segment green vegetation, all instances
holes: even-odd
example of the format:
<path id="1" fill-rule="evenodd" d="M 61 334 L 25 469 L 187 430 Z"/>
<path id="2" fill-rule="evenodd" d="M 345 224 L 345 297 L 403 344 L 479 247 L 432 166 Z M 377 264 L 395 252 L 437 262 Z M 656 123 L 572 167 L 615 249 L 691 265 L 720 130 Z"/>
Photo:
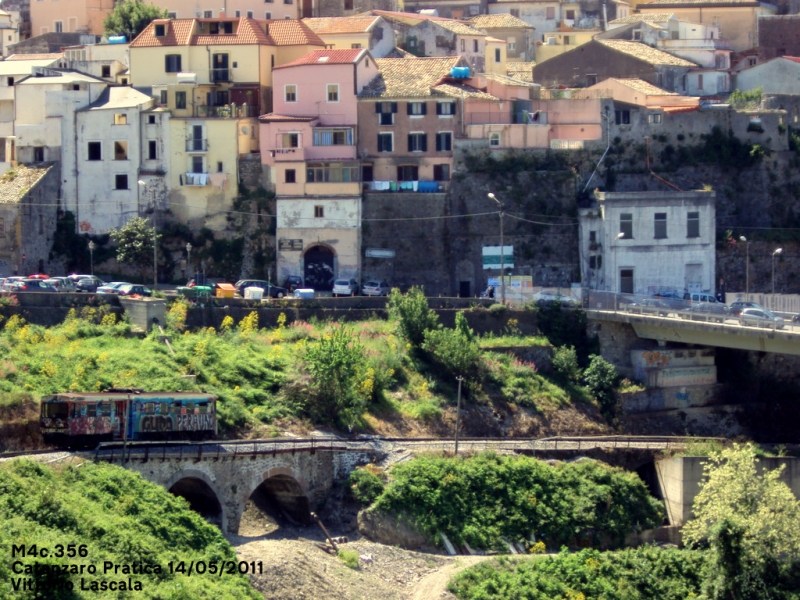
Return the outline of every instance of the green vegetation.
<path id="1" fill-rule="evenodd" d="M 14 460 L 0 465 L 0 546 L 7 552 L 0 564 L 0 597 L 25 599 L 126 598 L 163 598 L 193 600 L 203 598 L 255 599 L 260 597 L 250 586 L 246 577 L 237 573 L 218 576 L 178 573 L 174 571 L 181 562 L 202 561 L 210 564 L 236 560 L 235 553 L 217 528 L 207 523 L 190 509 L 186 501 L 124 469 L 109 465 L 88 463 L 66 467 L 49 467 L 29 460 Z M 50 557 L 37 556 L 17 557 L 22 563 L 63 566 L 96 565 L 97 573 L 93 575 L 40 574 L 31 576 L 42 589 L 38 593 L 13 591 L 12 581 L 20 576 L 12 573 L 11 544 L 51 549 Z M 133 583 L 140 583 L 143 590 L 126 593 L 80 591 L 82 577 L 86 585 L 126 581 L 130 578 Z M 125 575 L 104 569 L 105 560 L 112 565 L 149 565 L 153 575 Z M 65 553 L 71 546 L 78 555 L 74 558 L 56 558 L 59 543 Z M 75 591 L 57 590 L 68 582 L 74 585 Z"/>
<path id="2" fill-rule="evenodd" d="M 659 502 L 652 498 L 638 475 L 591 460 L 584 460 L 552 466 L 540 460 L 521 456 L 503 456 L 487 453 L 468 458 L 421 457 L 396 465 L 391 471 L 391 480 L 371 509 L 393 514 L 405 514 L 412 517 L 421 531 L 435 539 L 443 532 L 456 544 L 468 543 L 472 548 L 505 549 L 504 540 L 528 544 L 535 539 L 543 541 L 549 548 L 558 548 L 564 544 L 601 544 L 620 545 L 628 532 L 656 527 L 662 521 L 662 510 Z"/>
<path id="3" fill-rule="evenodd" d="M 148 4 L 140 0 L 125 0 L 115 5 L 114 9 L 106 18 L 103 23 L 106 35 L 127 35 L 130 42 L 149 25 L 152 20 L 168 18 L 167 9 L 162 9 L 152 4 Z"/>
<path id="4" fill-rule="evenodd" d="M 590 363 L 582 375 L 589 391 L 599 402 L 601 410 L 606 418 L 610 420 L 616 416 L 617 410 L 617 401 L 615 392 L 620 378 L 613 365 L 598 355 L 592 355 L 590 358 Z"/>
<path id="5" fill-rule="evenodd" d="M 386 476 L 382 471 L 373 465 L 357 468 L 350 473 L 349 482 L 351 491 L 355 499 L 364 504 L 368 505 L 374 502 L 383 491 L 385 487 Z"/>
<path id="6" fill-rule="evenodd" d="M 428 307 L 428 302 L 422 289 L 417 287 L 412 287 L 405 295 L 396 288 L 392 289 L 388 297 L 387 308 L 391 319 L 397 323 L 399 332 L 414 348 L 419 348 L 425 340 L 425 332 L 436 328 L 438 324 L 438 315 Z"/>
<path id="7" fill-rule="evenodd" d="M 359 556 L 357 552 L 353 550 L 343 550 L 338 550 L 338 556 L 341 561 L 348 567 L 352 569 L 358 569 L 359 565 Z"/>
<path id="8" fill-rule="evenodd" d="M 645 547 L 609 552 L 600 552 L 590 548 L 571 555 L 565 548 L 559 555 L 520 560 L 501 559 L 482 563 L 461 573 L 450 583 L 449 588 L 460 600 L 505 600 L 511 598 L 522 600 L 680 600 L 699 597 L 705 570 L 704 556 L 701 552 Z M 744 598 L 744 596 L 728 596 L 727 598 Z"/>
<path id="9" fill-rule="evenodd" d="M 116 259 L 119 264 L 132 266 L 141 270 L 143 282 L 147 271 L 153 268 L 154 252 L 154 244 L 157 238 L 154 228 L 148 226 L 146 218 L 134 217 L 118 229 L 111 230 L 110 237 L 117 244 Z"/>
<path id="10" fill-rule="evenodd" d="M 734 90 L 730 95 L 728 101 L 736 110 L 755 110 L 760 108 L 763 92 L 763 87 L 760 86 L 752 90 L 746 91 Z"/>

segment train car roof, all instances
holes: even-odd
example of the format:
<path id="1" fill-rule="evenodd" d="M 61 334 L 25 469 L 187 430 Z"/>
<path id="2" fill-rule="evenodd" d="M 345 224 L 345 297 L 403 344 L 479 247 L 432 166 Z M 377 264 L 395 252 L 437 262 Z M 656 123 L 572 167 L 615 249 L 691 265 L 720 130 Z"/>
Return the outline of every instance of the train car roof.
<path id="1" fill-rule="evenodd" d="M 134 393 L 112 392 L 65 392 L 51 395 L 42 399 L 42 402 L 65 400 L 113 400 L 142 399 L 188 399 L 197 398 L 207 399 L 215 399 L 215 395 L 197 392 L 148 392 Z"/>

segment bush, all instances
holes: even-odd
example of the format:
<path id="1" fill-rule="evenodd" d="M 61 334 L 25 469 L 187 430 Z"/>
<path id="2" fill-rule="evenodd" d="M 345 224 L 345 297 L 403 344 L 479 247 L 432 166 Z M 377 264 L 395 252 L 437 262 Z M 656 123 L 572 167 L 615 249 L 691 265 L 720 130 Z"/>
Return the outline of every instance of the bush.
<path id="1" fill-rule="evenodd" d="M 578 362 L 577 355 L 574 346 L 561 346 L 554 349 L 552 361 L 553 367 L 560 377 L 566 382 L 575 383 L 580 379 L 581 371 Z"/>
<path id="2" fill-rule="evenodd" d="M 350 488 L 354 498 L 363 504 L 368 505 L 372 504 L 379 495 L 383 492 L 385 485 L 385 476 L 376 469 L 362 468 L 358 468 L 351 472 L 349 479 Z"/>
<path id="3" fill-rule="evenodd" d="M 613 365 L 598 355 L 592 355 L 590 358 L 590 364 L 584 372 L 584 381 L 589 391 L 597 400 L 604 415 L 608 419 L 616 418 L 617 406 L 615 391 L 619 380 L 619 376 Z"/>
<path id="4" fill-rule="evenodd" d="M 462 377 L 475 380 L 480 378 L 479 366 L 481 362 L 482 351 L 472 331 L 467 325 L 463 313 L 458 313 L 456 317 L 456 329 L 445 328 L 425 331 L 422 347 L 425 351 L 429 352 L 435 361 L 445 369 L 448 374 L 454 377 Z"/>
<path id="5" fill-rule="evenodd" d="M 358 569 L 359 565 L 359 556 L 357 552 L 352 550 L 338 550 L 338 556 L 343 563 L 348 567 L 352 569 Z"/>
<path id="6" fill-rule="evenodd" d="M 415 348 L 419 348 L 425 340 L 425 331 L 435 329 L 438 323 L 438 317 L 434 311 L 430 309 L 422 288 L 413 287 L 405 294 L 401 293 L 398 288 L 393 288 L 388 298 L 387 307 L 390 319 L 397 322 L 401 335 Z"/>

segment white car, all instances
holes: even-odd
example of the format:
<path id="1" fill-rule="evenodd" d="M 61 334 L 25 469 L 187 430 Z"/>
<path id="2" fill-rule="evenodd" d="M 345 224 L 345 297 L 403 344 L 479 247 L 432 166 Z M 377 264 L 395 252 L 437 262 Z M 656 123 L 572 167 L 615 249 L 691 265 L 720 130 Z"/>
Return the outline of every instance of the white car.
<path id="1" fill-rule="evenodd" d="M 334 281 L 334 285 L 332 290 L 332 294 L 334 297 L 341 296 L 354 296 L 358 294 L 359 286 L 355 279 L 338 279 Z"/>
<path id="2" fill-rule="evenodd" d="M 560 293 L 558 289 L 542 289 L 541 291 L 533 295 L 532 300 L 535 302 L 570 304 L 578 304 L 577 300 L 571 296 Z M 497 295 L 497 290 L 495 290 L 495 295 Z"/>
<path id="3" fill-rule="evenodd" d="M 386 296 L 390 293 L 391 289 L 388 283 L 384 281 L 379 282 L 372 280 L 365 283 L 362 289 L 362 295 L 367 296 Z"/>
<path id="4" fill-rule="evenodd" d="M 119 290 L 122 286 L 129 285 L 129 282 L 119 282 L 113 282 L 97 287 L 96 293 L 101 294 L 118 294 Z"/>

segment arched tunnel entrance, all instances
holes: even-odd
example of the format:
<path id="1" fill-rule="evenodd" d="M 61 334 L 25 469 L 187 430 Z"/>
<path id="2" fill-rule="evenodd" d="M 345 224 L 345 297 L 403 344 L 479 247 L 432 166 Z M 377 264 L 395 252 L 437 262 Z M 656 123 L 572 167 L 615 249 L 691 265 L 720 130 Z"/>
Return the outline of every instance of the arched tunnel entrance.
<path id="1" fill-rule="evenodd" d="M 306 525 L 311 523 L 309 500 L 299 483 L 289 475 L 280 474 L 265 479 L 252 493 L 246 504 L 239 530 L 239 535 L 248 536 L 258 536 L 268 534 L 283 525 Z"/>
<path id="2" fill-rule="evenodd" d="M 187 500 L 191 509 L 198 513 L 207 521 L 221 528 L 222 526 L 222 507 L 215 493 L 208 483 L 196 477 L 185 477 L 178 481 L 169 488 L 169 492 L 175 495 L 180 496 Z"/>

